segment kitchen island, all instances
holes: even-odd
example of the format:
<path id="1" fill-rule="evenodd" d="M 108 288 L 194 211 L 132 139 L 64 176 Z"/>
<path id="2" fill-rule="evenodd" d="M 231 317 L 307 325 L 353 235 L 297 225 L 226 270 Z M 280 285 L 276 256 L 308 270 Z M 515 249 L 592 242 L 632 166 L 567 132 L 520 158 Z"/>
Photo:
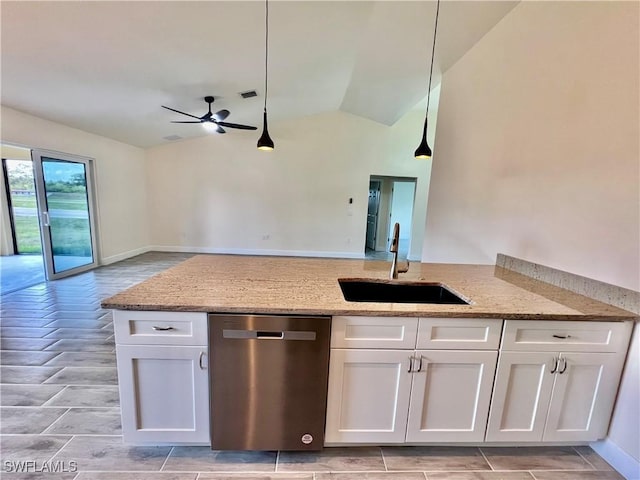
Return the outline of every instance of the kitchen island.
<path id="1" fill-rule="evenodd" d="M 442 283 L 469 304 L 434 304 L 349 302 L 344 299 L 337 279 L 377 279 L 383 282 L 389 276 L 389 262 L 320 258 L 199 255 L 103 301 L 103 307 L 116 310 L 114 314 L 124 438 L 127 443 L 210 445 L 210 419 L 208 359 L 207 314 L 276 315 L 321 315 L 331 322 L 331 344 L 328 387 L 325 445 L 395 444 L 582 444 L 605 437 L 635 317 L 629 312 L 495 266 L 414 263 L 400 281 Z"/>
<path id="2" fill-rule="evenodd" d="M 401 275 L 400 281 L 438 282 L 446 285 L 456 293 L 470 301 L 469 305 L 417 304 L 350 302 L 344 300 L 338 282 L 339 278 L 387 279 L 390 262 L 337 259 L 219 255 L 199 255 L 103 301 L 102 308 L 129 310 L 278 314 L 405 316 L 437 317 L 569 320 L 631 320 L 637 318 L 632 313 L 544 283 L 499 267 L 481 265 L 412 263 L 408 272 Z"/>

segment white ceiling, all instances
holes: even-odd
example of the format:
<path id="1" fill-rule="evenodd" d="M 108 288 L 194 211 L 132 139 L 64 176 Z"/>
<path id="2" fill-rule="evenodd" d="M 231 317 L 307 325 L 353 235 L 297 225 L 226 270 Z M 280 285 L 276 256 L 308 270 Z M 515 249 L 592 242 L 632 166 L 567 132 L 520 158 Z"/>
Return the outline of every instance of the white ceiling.
<path id="1" fill-rule="evenodd" d="M 2 104 L 50 120 L 142 147 L 166 143 L 165 136 L 178 135 L 184 138 L 206 135 L 200 125 L 175 125 L 169 121 L 187 119 L 159 107 L 165 105 L 200 116 L 206 112 L 205 95 L 215 95 L 214 110 L 226 108 L 231 111 L 228 122 L 252 124 L 260 128 L 264 89 L 264 2 L 244 1 L 89 1 L 1 1 Z M 268 107 L 270 124 L 337 109 L 391 125 L 426 96 L 436 1 L 270 1 L 269 6 L 269 90 Z M 439 83 L 440 73 L 450 67 L 519 2 L 515 1 L 441 1 L 433 85 Z M 242 99 L 238 92 L 255 89 L 259 97 Z"/>

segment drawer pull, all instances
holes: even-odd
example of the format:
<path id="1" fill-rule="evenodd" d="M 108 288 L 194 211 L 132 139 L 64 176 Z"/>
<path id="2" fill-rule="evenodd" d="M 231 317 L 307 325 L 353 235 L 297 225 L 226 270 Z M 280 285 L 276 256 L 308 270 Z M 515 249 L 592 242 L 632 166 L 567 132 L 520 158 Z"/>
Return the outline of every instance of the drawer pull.
<path id="1" fill-rule="evenodd" d="M 553 334 L 552 336 L 555 338 L 562 339 L 566 339 L 571 338 L 571 335 L 561 335 Z"/>
<path id="2" fill-rule="evenodd" d="M 170 331 L 175 329 L 174 327 L 170 326 L 166 327 L 154 326 L 152 327 L 154 331 Z"/>
<path id="3" fill-rule="evenodd" d="M 557 372 L 558 366 L 558 358 L 556 357 L 554 357 L 554 365 L 550 372 L 551 374 L 555 374 Z"/>

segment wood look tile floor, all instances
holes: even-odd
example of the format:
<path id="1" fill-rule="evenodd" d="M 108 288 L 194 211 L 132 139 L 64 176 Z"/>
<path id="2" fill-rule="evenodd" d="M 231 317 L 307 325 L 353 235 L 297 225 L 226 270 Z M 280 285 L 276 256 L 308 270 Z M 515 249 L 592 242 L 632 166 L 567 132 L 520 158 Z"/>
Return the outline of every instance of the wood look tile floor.
<path id="1" fill-rule="evenodd" d="M 122 443 L 113 331 L 111 313 L 100 308 L 100 301 L 188 258 L 190 254 L 156 253 L 152 252 L 66 279 L 43 283 L 2 295 L 0 309 L 0 334 L 2 346 L 0 353 L 0 477 L 10 479 L 81 480 L 619 480 L 623 478 L 589 447 L 529 447 L 525 448 L 469 447 L 386 447 L 328 448 L 321 452 L 215 452 L 206 447 L 159 446 L 133 447 Z M 74 461 L 78 472 L 42 473 L 15 473 L 19 463 L 30 461 L 40 468 L 47 462 L 69 468 Z"/>

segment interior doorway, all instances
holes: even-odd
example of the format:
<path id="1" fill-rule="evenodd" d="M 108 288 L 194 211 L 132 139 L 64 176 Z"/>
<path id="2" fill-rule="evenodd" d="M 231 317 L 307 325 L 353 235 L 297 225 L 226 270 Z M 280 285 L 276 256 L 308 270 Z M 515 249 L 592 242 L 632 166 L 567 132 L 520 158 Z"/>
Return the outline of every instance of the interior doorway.
<path id="1" fill-rule="evenodd" d="M 92 159 L 40 150 L 33 150 L 2 145 L 2 174 L 4 187 L 2 193 L 2 226 L 0 270 L 2 277 L 0 290 L 4 293 L 39 283 L 45 279 L 52 280 L 81 272 L 97 266 L 96 243 L 96 232 L 94 220 Z"/>
<path id="2" fill-rule="evenodd" d="M 365 249 L 365 258 L 387 260 L 390 256 L 388 250 L 394 225 L 397 221 L 400 225 L 399 257 L 408 258 L 410 253 L 412 233 L 413 216 L 417 178 L 406 177 L 371 176 L 370 180 Z"/>
<path id="3" fill-rule="evenodd" d="M 365 247 L 367 250 L 376 251 L 377 230 L 380 202 L 381 180 L 370 180 L 369 189 L 366 238 Z"/>

